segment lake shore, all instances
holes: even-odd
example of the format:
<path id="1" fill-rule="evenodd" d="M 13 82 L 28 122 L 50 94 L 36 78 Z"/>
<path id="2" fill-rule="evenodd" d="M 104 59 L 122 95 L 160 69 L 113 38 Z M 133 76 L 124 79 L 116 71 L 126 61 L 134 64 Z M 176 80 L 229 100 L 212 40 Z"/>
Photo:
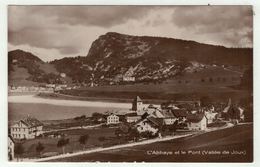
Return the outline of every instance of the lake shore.
<path id="1" fill-rule="evenodd" d="M 8 98 L 8 102 L 11 103 L 38 103 L 55 105 L 64 106 L 68 106 L 87 107 L 93 107 L 112 108 L 119 108 L 130 109 L 132 104 L 131 103 L 113 102 L 94 101 L 72 100 L 55 99 L 47 98 L 42 98 L 38 96 L 34 95 L 17 95 L 13 96 L 9 96 Z"/>

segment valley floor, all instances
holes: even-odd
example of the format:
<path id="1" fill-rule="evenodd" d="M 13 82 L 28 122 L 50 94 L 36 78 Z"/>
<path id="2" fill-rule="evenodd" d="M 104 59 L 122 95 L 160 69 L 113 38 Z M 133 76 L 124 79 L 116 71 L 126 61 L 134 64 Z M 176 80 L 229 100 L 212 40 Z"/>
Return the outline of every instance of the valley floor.
<path id="1" fill-rule="evenodd" d="M 150 162 L 253 162 L 253 124 L 243 124 L 232 127 L 214 131 L 179 138 L 172 140 L 163 141 L 159 141 L 155 143 L 149 143 L 141 145 L 136 146 L 132 146 L 121 148 L 111 149 L 102 151 L 63 158 L 55 159 L 49 161 L 68 162 L 94 162 L 98 161 L 103 162 Z"/>

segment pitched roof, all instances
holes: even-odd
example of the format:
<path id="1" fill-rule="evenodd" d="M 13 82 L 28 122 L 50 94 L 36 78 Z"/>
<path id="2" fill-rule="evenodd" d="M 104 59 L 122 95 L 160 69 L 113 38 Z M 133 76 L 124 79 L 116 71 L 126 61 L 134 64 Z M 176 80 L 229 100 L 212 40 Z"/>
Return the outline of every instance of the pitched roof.
<path id="1" fill-rule="evenodd" d="M 186 117 L 188 113 L 187 112 L 186 110 L 180 109 L 171 109 L 171 113 L 172 112 L 174 116 L 178 118 L 179 117 Z"/>
<path id="2" fill-rule="evenodd" d="M 36 119 L 36 118 L 28 116 L 29 117 L 27 117 L 22 120 L 20 120 L 30 128 L 31 127 L 33 127 L 42 126 L 43 124 L 43 123 Z"/>
<path id="3" fill-rule="evenodd" d="M 151 117 L 147 117 L 147 120 L 153 123 L 154 125 L 159 126 L 163 125 L 163 119 Z"/>
<path id="4" fill-rule="evenodd" d="M 176 116 L 173 114 L 174 113 L 169 110 L 161 110 L 162 115 L 166 118 L 171 118 Z"/>
<path id="5" fill-rule="evenodd" d="M 154 108 L 152 109 L 156 108 L 158 107 L 156 107 L 152 104 L 148 104 L 150 105 L 146 108 Z"/>
<path id="6" fill-rule="evenodd" d="M 187 117 L 187 121 L 190 122 L 197 123 L 201 121 L 205 115 L 203 114 L 205 113 L 201 113 L 197 114 L 188 114 Z"/>
<path id="7" fill-rule="evenodd" d="M 133 113 L 128 113 L 124 115 L 128 117 L 139 116 L 139 114 L 138 116 L 136 112 L 135 112 Z M 140 116 L 140 117 L 141 117 L 142 116 Z"/>
<path id="8" fill-rule="evenodd" d="M 138 96 L 136 96 L 136 99 L 135 97 L 134 102 L 142 102 L 141 98 Z"/>

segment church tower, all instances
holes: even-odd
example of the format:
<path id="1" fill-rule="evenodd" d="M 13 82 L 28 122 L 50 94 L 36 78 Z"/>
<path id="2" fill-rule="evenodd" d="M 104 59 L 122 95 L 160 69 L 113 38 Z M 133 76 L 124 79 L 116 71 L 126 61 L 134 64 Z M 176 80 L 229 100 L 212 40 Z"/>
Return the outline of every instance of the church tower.
<path id="1" fill-rule="evenodd" d="M 143 106 L 143 103 L 140 97 L 138 96 L 133 100 L 132 105 L 132 110 L 134 111 L 138 111 L 142 110 Z"/>

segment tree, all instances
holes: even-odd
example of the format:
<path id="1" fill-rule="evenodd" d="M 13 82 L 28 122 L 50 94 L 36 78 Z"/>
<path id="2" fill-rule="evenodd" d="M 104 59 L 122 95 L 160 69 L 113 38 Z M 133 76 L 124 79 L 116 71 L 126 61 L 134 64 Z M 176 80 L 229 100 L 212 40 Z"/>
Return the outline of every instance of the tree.
<path id="1" fill-rule="evenodd" d="M 65 146 L 69 143 L 69 139 L 62 138 L 58 141 L 57 146 L 57 147 L 61 147 L 62 149 L 63 155 L 65 152 Z"/>
<path id="2" fill-rule="evenodd" d="M 45 148 L 41 142 L 38 142 L 37 147 L 36 145 L 36 150 L 39 154 L 41 157 L 42 152 Z"/>
<path id="3" fill-rule="evenodd" d="M 23 143 L 17 143 L 19 144 L 15 145 L 14 152 L 17 156 L 17 160 L 18 162 L 20 155 L 21 157 L 24 152 L 24 148 L 22 144 Z"/>
<path id="4" fill-rule="evenodd" d="M 86 144 L 89 138 L 89 135 L 88 134 L 80 136 L 79 141 L 80 144 L 84 145 L 84 150 L 86 148 Z"/>
<path id="5" fill-rule="evenodd" d="M 206 107 L 210 105 L 211 105 L 212 101 L 212 99 L 208 96 L 204 96 L 200 98 L 201 105 L 202 107 Z"/>
<path id="6" fill-rule="evenodd" d="M 104 117 L 105 116 L 101 113 L 94 112 L 92 115 L 92 120 L 93 120 L 97 123 L 99 119 Z"/>
<path id="7" fill-rule="evenodd" d="M 174 133 L 173 134 L 174 136 L 175 131 L 176 133 L 178 122 L 178 120 L 177 120 L 170 126 L 169 130 Z"/>
<path id="8" fill-rule="evenodd" d="M 240 83 L 241 87 L 242 87 L 252 91 L 253 89 L 253 66 L 250 67 L 250 68 L 245 71 L 242 78 L 241 79 L 241 85 Z"/>
<path id="9" fill-rule="evenodd" d="M 131 128 L 129 132 L 129 138 L 135 141 L 138 141 L 140 137 L 140 135 L 136 128 Z"/>
<path id="10" fill-rule="evenodd" d="M 122 124 L 119 126 L 120 127 L 115 130 L 115 135 L 118 137 L 124 137 L 129 133 L 130 127 L 129 126 L 125 124 Z"/>

